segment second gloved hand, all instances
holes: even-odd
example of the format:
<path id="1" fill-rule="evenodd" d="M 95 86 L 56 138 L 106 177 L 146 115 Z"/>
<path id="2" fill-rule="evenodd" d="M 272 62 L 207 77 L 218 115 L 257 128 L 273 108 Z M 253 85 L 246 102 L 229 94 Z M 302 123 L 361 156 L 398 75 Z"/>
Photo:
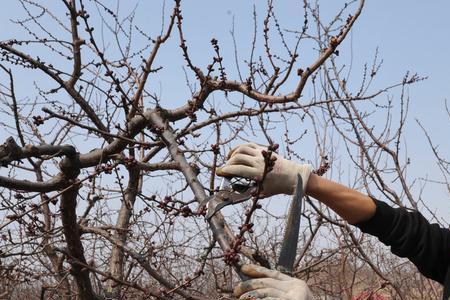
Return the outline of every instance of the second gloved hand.
<path id="1" fill-rule="evenodd" d="M 313 300 L 313 297 L 305 281 L 288 276 L 277 271 L 267 269 L 263 267 L 255 265 L 245 265 L 241 267 L 241 271 L 246 275 L 250 276 L 252 279 L 239 283 L 234 290 L 234 294 L 241 300 L 252 299 L 292 300 Z"/>
<path id="2" fill-rule="evenodd" d="M 262 197 L 267 197 L 278 194 L 284 194 L 291 195 L 294 193 L 297 182 L 297 175 L 300 174 L 302 179 L 303 191 L 305 191 L 310 174 L 312 170 L 312 166 L 307 164 L 299 164 L 293 161 L 287 160 L 275 153 L 272 153 L 272 158 L 274 162 L 273 170 L 268 173 L 263 183 L 263 188 Z M 240 177 L 260 181 L 264 172 L 265 162 L 262 153 L 263 150 L 267 151 L 267 148 L 253 143 L 238 146 L 229 153 L 229 159 L 223 167 L 217 169 L 217 175 L 221 176 Z"/>

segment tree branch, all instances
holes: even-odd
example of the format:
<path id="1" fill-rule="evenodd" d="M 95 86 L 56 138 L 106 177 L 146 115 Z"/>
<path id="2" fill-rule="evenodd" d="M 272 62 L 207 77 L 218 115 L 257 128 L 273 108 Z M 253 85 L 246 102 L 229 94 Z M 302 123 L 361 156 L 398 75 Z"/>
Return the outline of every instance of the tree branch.
<path id="1" fill-rule="evenodd" d="M 172 158 L 175 162 L 179 163 L 181 171 L 185 175 L 186 180 L 195 196 L 196 199 L 200 204 L 207 196 L 203 187 L 199 181 L 195 172 L 179 149 L 171 128 L 168 126 L 157 112 L 152 112 L 149 117 L 153 125 L 160 130 L 160 135 L 167 147 Z M 233 239 L 225 230 L 225 222 L 222 215 L 220 213 L 216 213 L 214 217 L 209 220 L 209 224 L 216 240 L 218 241 L 220 246 L 224 252 L 228 252 L 231 250 L 230 243 Z M 237 267 L 235 266 L 236 271 L 241 278 L 244 278 Z"/>

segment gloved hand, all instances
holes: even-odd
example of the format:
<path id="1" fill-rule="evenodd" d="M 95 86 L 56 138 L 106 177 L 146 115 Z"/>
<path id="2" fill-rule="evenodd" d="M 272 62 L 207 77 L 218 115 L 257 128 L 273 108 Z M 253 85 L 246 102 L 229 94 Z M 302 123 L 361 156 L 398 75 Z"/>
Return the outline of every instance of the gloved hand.
<path id="1" fill-rule="evenodd" d="M 303 182 L 303 191 L 305 191 L 310 174 L 312 170 L 312 166 L 307 164 L 299 164 L 293 161 L 287 160 L 275 153 L 272 153 L 271 159 L 274 160 L 273 170 L 268 173 L 263 183 L 262 197 L 267 197 L 278 194 L 286 194 L 291 195 L 294 193 L 297 182 L 297 174 L 300 174 Z M 216 173 L 220 176 L 231 176 L 242 177 L 258 181 L 262 179 L 265 165 L 264 158 L 262 154 L 263 150 L 267 151 L 267 148 L 253 143 L 249 143 L 234 148 L 229 154 L 227 163 L 222 167 L 217 169 Z"/>
<path id="2" fill-rule="evenodd" d="M 267 269 L 263 267 L 255 265 L 243 265 L 240 270 L 245 274 L 256 279 L 252 279 L 239 283 L 234 290 L 234 295 L 241 300 L 251 299 L 292 300 L 313 300 L 313 297 L 305 281 L 291 277 L 280 272 Z"/>

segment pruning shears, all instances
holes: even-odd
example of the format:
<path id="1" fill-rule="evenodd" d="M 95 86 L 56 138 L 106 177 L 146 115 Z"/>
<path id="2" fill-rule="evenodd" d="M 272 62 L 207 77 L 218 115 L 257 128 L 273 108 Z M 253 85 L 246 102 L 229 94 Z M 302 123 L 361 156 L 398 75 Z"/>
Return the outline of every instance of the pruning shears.
<path id="1" fill-rule="evenodd" d="M 242 178 L 232 177 L 234 178 L 223 177 L 221 183 L 219 187 L 219 191 L 212 195 L 206 198 L 200 205 L 200 207 L 206 206 L 206 220 L 210 219 L 219 211 L 225 206 L 232 205 L 243 202 L 251 198 L 257 191 L 257 187 L 256 183 L 252 181 L 248 181 Z"/>
<path id="2" fill-rule="evenodd" d="M 289 275 L 292 273 L 296 254 L 299 237 L 300 222 L 302 206 L 302 198 L 304 194 L 302 187 L 302 178 L 298 174 L 297 181 L 295 190 L 287 217 L 283 239 L 280 252 L 276 264 L 276 269 Z M 206 220 L 210 219 L 225 206 L 232 205 L 246 201 L 256 194 L 258 188 L 255 182 L 250 181 L 240 178 L 229 178 L 223 177 L 218 192 L 213 195 L 208 197 L 201 203 L 200 207 L 206 207 Z"/>

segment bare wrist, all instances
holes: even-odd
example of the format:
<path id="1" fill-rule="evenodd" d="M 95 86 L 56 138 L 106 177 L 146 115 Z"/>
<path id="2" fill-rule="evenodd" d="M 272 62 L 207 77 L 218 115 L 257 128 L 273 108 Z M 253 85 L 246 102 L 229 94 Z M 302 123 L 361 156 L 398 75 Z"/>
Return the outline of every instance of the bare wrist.
<path id="1" fill-rule="evenodd" d="M 318 184 L 319 177 L 317 174 L 311 173 L 308 180 L 306 187 L 305 192 L 306 195 L 310 195 L 314 193 L 314 192 L 317 188 L 317 184 Z"/>

